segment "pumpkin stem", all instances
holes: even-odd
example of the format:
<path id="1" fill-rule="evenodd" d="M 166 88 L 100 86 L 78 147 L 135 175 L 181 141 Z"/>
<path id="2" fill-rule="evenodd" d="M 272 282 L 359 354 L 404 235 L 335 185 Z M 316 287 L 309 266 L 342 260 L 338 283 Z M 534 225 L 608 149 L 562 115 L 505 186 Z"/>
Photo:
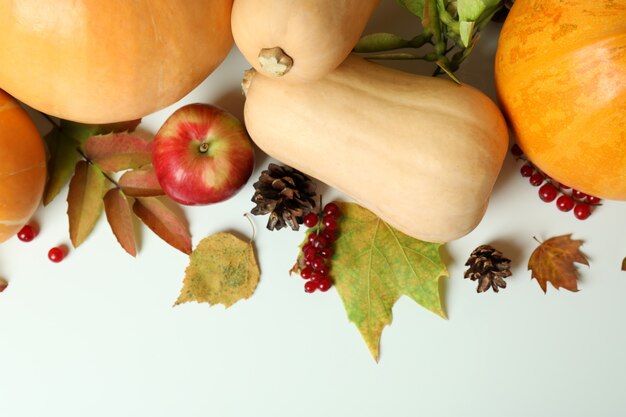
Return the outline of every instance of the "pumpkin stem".
<path id="1" fill-rule="evenodd" d="M 248 90 L 251 84 L 252 80 L 256 73 L 256 71 L 253 67 L 249 69 L 244 71 L 244 76 L 241 83 L 242 90 L 244 95 L 247 95 Z"/>
<path id="2" fill-rule="evenodd" d="M 293 59 L 288 55 L 279 47 L 274 47 L 272 48 L 262 48 L 258 56 L 259 64 L 264 71 L 274 76 L 279 77 L 284 75 L 289 72 L 293 65 Z"/>

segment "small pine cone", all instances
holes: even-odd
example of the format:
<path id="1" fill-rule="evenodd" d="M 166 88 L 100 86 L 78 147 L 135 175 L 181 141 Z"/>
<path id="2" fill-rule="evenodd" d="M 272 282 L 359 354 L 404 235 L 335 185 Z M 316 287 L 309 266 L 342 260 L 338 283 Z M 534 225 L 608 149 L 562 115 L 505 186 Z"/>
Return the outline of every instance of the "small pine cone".
<path id="1" fill-rule="evenodd" d="M 270 163 L 267 170 L 262 171 L 258 181 L 254 183 L 255 193 L 251 201 L 257 204 L 251 211 L 253 215 L 271 214 L 266 227 L 270 230 L 279 230 L 287 225 L 293 230 L 298 230 L 303 221 L 303 217 L 314 209 L 316 205 L 314 198 L 316 194 L 316 183 L 303 173 L 293 168 Z"/>
<path id="2" fill-rule="evenodd" d="M 500 288 L 506 288 L 506 283 L 504 278 L 511 276 L 510 266 L 511 262 L 508 258 L 504 257 L 502 253 L 489 245 L 481 245 L 473 251 L 465 265 L 470 267 L 464 272 L 464 278 L 469 278 L 473 281 L 478 280 L 477 292 L 481 293 L 486 291 L 491 287 L 494 292 L 498 292 Z"/>

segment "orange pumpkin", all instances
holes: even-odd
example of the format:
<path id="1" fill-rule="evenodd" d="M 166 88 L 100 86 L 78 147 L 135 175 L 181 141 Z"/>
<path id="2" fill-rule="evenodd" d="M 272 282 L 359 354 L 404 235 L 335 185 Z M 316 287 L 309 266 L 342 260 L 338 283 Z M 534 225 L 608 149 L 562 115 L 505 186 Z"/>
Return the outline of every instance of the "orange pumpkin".
<path id="1" fill-rule="evenodd" d="M 23 225 L 27 223 L 37 208 L 42 197 L 46 176 L 45 153 L 43 142 L 37 129 L 27 114 L 12 97 L 0 90 L 0 242 L 4 241 L 15 234 Z"/>
<path id="2" fill-rule="evenodd" d="M 0 87 L 21 101 L 43 112 L 66 119 L 88 123 L 105 123 L 137 119 L 176 102 L 199 84 L 223 61 L 233 43 L 230 26 L 230 16 L 233 0 L 151 0 L 139 1 L 117 0 L 56 0 L 52 1 L 21 0 L 0 2 Z"/>
<path id="3" fill-rule="evenodd" d="M 521 147 L 533 163 L 556 180 L 589 194 L 608 199 L 626 200 L 626 2 L 610 0 L 516 0 L 502 29 L 496 56 L 495 75 L 499 100 Z"/>

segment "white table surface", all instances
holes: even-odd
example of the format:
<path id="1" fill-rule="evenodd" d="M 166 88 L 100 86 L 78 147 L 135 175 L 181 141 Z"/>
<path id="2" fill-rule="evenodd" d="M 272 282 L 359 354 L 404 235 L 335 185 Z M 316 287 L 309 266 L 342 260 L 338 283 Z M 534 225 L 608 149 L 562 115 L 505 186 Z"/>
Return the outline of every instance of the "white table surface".
<path id="1" fill-rule="evenodd" d="M 256 249 L 263 275 L 254 296 L 227 309 L 192 303 L 171 308 L 179 293 L 188 258 L 142 228 L 139 256 L 133 259 L 120 248 L 103 217 L 88 240 L 58 265 L 45 258 L 49 247 L 69 243 L 65 193 L 34 215 L 42 232 L 28 245 L 14 238 L 0 246 L 0 274 L 11 282 L 0 298 L 0 417 L 75 416 L 372 416 L 625 416 L 626 333 L 623 322 L 626 313 L 626 272 L 620 272 L 621 261 L 626 255 L 626 219 L 624 202 L 607 202 L 585 222 L 540 201 L 536 190 L 518 175 L 519 164 L 508 155 L 483 221 L 472 233 L 447 245 L 443 251 L 451 277 L 442 284 L 448 320 L 443 320 L 404 297 L 394 306 L 394 323 L 383 332 L 380 363 L 375 364 L 354 324 L 349 323 L 340 298 L 334 289 L 325 294 L 304 294 L 302 279 L 288 276 L 303 234 L 289 231 L 271 232 L 264 229 L 266 218 L 253 218 L 257 228 Z M 579 293 L 549 289 L 545 296 L 525 266 L 536 244 L 532 236 L 542 239 L 569 233 L 586 242 L 582 248 L 592 266 L 580 268 Z M 169 114 L 184 104 L 201 101 L 221 105 L 241 118 L 243 105 L 239 84 L 243 70 L 248 67 L 235 47 L 223 64 L 201 85 L 181 101 L 144 119 L 142 127 L 154 133 Z M 271 160 L 259 152 L 255 172 L 244 189 L 232 199 L 214 206 L 185 208 L 195 243 L 214 232 L 229 230 L 250 236 L 250 225 L 241 215 L 251 209 L 252 184 Z M 463 279 L 464 263 L 472 249 L 483 243 L 491 243 L 513 259 L 513 276 L 507 279 L 508 287 L 499 293 L 476 294 L 476 283 Z M 494 97 L 493 62 L 499 25 L 486 30 L 478 47 L 458 76 Z M 393 2 L 383 2 L 366 31 L 392 30 L 410 36 L 415 20 Z M 433 69 L 425 64 L 404 63 L 395 66 L 426 75 Z M 325 191 L 325 201 L 342 196 L 334 190 Z"/>

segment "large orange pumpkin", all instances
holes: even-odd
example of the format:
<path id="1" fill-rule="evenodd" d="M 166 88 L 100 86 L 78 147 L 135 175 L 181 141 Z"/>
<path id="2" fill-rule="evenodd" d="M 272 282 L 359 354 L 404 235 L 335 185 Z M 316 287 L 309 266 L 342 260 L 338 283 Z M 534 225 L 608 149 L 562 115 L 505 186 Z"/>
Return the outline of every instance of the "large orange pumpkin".
<path id="1" fill-rule="evenodd" d="M 516 0 L 502 29 L 496 56 L 495 74 L 499 100 L 522 149 L 538 167 L 557 180 L 587 193 L 609 199 L 626 200 L 626 1 L 620 0 Z"/>
<path id="2" fill-rule="evenodd" d="M 140 118 L 177 101 L 198 85 L 223 61 L 233 44 L 230 26 L 230 14 L 233 0 L 57 0 L 51 1 L 20 0 L 16 1 L 0 1 L 0 87 L 21 101 L 43 112 L 66 119 L 89 123 L 106 123 Z"/>
<path id="3" fill-rule="evenodd" d="M 16 233 L 24 224 L 28 222 L 38 206 L 42 196 L 46 177 L 45 152 L 43 142 L 37 129 L 27 114 L 12 97 L 0 90 L 0 242 L 4 241 Z"/>

